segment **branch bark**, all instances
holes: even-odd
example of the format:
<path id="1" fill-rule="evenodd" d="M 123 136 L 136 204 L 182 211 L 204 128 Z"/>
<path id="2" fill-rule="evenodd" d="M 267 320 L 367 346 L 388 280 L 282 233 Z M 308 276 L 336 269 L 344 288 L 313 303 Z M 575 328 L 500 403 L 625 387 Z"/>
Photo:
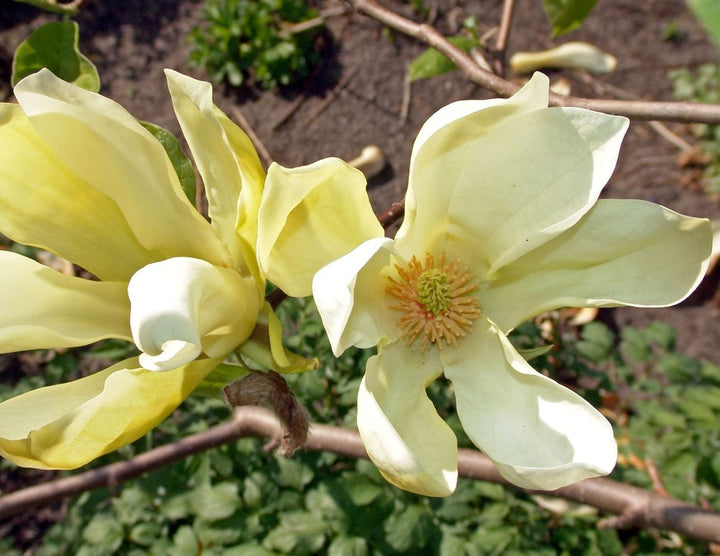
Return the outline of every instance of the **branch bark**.
<path id="1" fill-rule="evenodd" d="M 27 488 L 0 497 L 0 519 L 41 505 L 46 504 L 93 489 L 115 485 L 182 459 L 190 455 L 248 436 L 266 437 L 276 440 L 282 436 L 282 428 L 276 417 L 269 411 L 261 408 L 245 406 L 236 409 L 232 420 L 174 443 L 151 450 L 132 459 Z M 608 479 L 595 478 L 552 491 L 552 495 L 593 506 L 604 512 L 619 514 L 605 521 L 605 526 L 612 527 L 628 526 L 649 527 L 675 531 L 692 538 L 712 542 L 720 542 L 720 514 L 704 510 L 686 503 Z M 327 451 L 355 458 L 368 457 L 357 431 L 320 424 L 312 424 L 305 448 L 314 451 Z M 459 474 L 464 477 L 499 483 L 512 488 L 517 488 L 503 479 L 489 459 L 477 451 L 461 449 L 459 455 Z"/>
<path id="2" fill-rule="evenodd" d="M 434 28 L 425 24 L 419 24 L 381 6 L 373 0 L 348 0 L 358 12 L 365 14 L 394 29 L 419 40 L 436 49 L 456 64 L 469 80 L 502 96 L 511 96 L 519 89 L 520 85 L 483 69 L 467 54 L 452 44 Z M 559 95 L 550 93 L 550 106 L 579 107 L 612 114 L 621 115 L 637 120 L 650 120 L 673 121 L 687 123 L 702 122 L 710 124 L 720 124 L 720 105 L 686 102 L 664 102 L 633 100 L 595 99 Z"/>

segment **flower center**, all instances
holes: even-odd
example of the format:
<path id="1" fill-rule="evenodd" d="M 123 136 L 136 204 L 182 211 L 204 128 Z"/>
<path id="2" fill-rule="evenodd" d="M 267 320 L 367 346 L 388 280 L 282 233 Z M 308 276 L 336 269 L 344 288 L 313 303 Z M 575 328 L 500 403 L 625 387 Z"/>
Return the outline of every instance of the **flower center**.
<path id="1" fill-rule="evenodd" d="M 414 255 L 405 267 L 395 264 L 399 279 L 389 278 L 391 284 L 386 288 L 386 292 L 399 301 L 391 304 L 390 308 L 402 313 L 396 324 L 402 330 L 408 346 L 421 336 L 421 351 L 424 352 L 430 344 L 437 344 L 439 350 L 443 349 L 444 344 L 456 346 L 459 338 L 471 331 L 472 322 L 481 315 L 480 304 L 476 296 L 468 295 L 479 287 L 476 283 L 471 283 L 474 276 L 456 260 L 446 263 L 444 252 L 435 264 L 434 256 L 427 253 L 423 264 Z"/>

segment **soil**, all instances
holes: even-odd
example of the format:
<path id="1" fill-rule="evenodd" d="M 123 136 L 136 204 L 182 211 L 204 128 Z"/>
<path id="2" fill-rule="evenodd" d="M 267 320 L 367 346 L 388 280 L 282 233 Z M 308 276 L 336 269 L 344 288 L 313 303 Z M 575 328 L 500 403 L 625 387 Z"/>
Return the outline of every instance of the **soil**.
<path id="1" fill-rule="evenodd" d="M 386 170 L 368 184 L 373 205 L 380 212 L 404 194 L 412 142 L 423 122 L 437 109 L 453 100 L 497 96 L 467 81 L 458 71 L 413 83 L 406 116 L 402 115 L 407 64 L 426 49 L 423 45 L 350 10 L 330 19 L 322 66 L 307 82 L 278 94 L 249 87 L 238 90 L 222 85 L 215 86 L 215 102 L 232 117 L 238 108 L 277 162 L 291 167 L 332 155 L 351 160 L 368 144 L 380 145 L 389 161 Z M 123 105 L 139 119 L 155 122 L 180 136 L 161 70 L 168 67 L 206 80 L 203 71 L 189 67 L 187 35 L 201 20 L 202 3 L 198 0 L 127 0 L 122 2 L 91 0 L 76 19 L 81 27 L 81 49 L 97 65 L 103 84 L 102 92 Z M 717 51 L 681 0 L 603 0 L 581 27 L 557 41 L 581 40 L 595 44 L 618 58 L 618 69 L 587 84 L 571 73 L 565 72 L 575 95 L 614 97 L 612 86 L 644 99 L 673 100 L 667 70 L 717 60 Z M 677 165 L 678 149 L 660 136 L 646 123 L 634 122 L 627 136 L 616 171 L 603 196 L 648 199 L 689 215 L 720 219 L 720 204 L 697 189 L 697 176 Z M 608 310 L 602 317 L 618 325 L 633 324 L 641 326 L 660 319 L 678 328 L 678 351 L 720 364 L 720 313 L 712 298 L 717 289 L 717 278 L 711 276 L 696 295 L 678 307 L 652 310 L 629 308 Z M 0 12 L 0 96 L 10 97 L 9 78 L 13 50 L 38 25 L 57 18 L 27 5 L 5 1 Z M 475 15 L 483 33 L 499 24 L 503 1 L 425 0 L 433 24 L 444 34 L 454 33 L 467 16 Z M 549 26 L 538 0 L 518 0 L 508 52 L 542 49 L 552 45 Z M 419 3 L 392 1 L 382 3 L 406 16 L 419 20 L 412 6 Z M 687 126 L 667 124 L 672 131 L 689 139 Z M 339 0 L 316 2 L 322 8 L 344 6 Z M 662 39 L 670 27 L 676 29 L 671 39 Z M 42 529 L 30 524 L 23 534 Z M 32 545 L 33 538 L 24 538 L 21 545 Z"/>

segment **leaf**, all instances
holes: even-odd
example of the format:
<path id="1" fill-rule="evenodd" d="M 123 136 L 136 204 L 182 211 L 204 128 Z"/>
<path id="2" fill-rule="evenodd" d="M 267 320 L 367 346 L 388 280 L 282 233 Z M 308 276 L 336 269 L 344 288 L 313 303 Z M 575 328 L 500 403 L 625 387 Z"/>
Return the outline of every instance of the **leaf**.
<path id="1" fill-rule="evenodd" d="M 581 340 L 577 342 L 576 348 L 580 354 L 595 362 L 600 362 L 607 358 L 613 346 L 615 339 L 613 334 L 607 326 L 599 322 L 590 322 L 583 327 L 581 334 Z"/>
<path id="2" fill-rule="evenodd" d="M 552 35 L 554 37 L 564 34 L 580 26 L 582 23 L 592 11 L 598 0 L 543 0 L 545 12 L 553 28 Z"/>
<path id="3" fill-rule="evenodd" d="M 720 3 L 716 0 L 687 0 L 687 2 L 697 18 L 706 28 L 712 37 L 718 47 L 720 47 Z"/>
<path id="4" fill-rule="evenodd" d="M 652 350 L 645 337 L 641 331 L 631 326 L 627 326 L 622 329 L 621 334 L 622 339 L 621 348 L 625 356 L 630 360 L 634 362 L 644 362 L 649 361 L 652 355 Z"/>
<path id="5" fill-rule="evenodd" d="M 300 554 L 317 552 L 324 545 L 327 528 L 322 518 L 308 512 L 295 511 L 278 515 L 279 525 L 268 534 L 263 544 L 268 548 L 286 553 Z"/>
<path id="6" fill-rule="evenodd" d="M 276 456 L 276 460 L 279 468 L 279 473 L 276 478 L 277 481 L 280 486 L 288 487 L 300 492 L 304 491 L 304 487 L 314 478 L 314 473 L 311 467 L 300 461 L 286 458 L 280 456 Z"/>
<path id="7" fill-rule="evenodd" d="M 240 499 L 238 495 L 237 485 L 229 482 L 224 482 L 213 486 L 203 485 L 195 489 L 190 497 L 190 505 L 197 516 L 206 521 L 214 521 L 228 517 L 233 514 L 240 504 Z"/>
<path id="8" fill-rule="evenodd" d="M 408 65 L 410 82 L 422 79 L 437 76 L 455 69 L 456 65 L 444 55 L 433 48 L 429 48 L 416 58 Z M 466 36 L 456 36 L 454 37 L 449 37 L 448 41 L 467 53 L 473 47 L 477 45 L 477 40 Z"/>
<path id="9" fill-rule="evenodd" d="M 380 486 L 364 475 L 351 471 L 342 474 L 342 485 L 345 489 L 353 504 L 357 506 L 365 506 L 371 503 L 381 495 L 384 489 Z"/>
<path id="10" fill-rule="evenodd" d="M 171 552 L 172 556 L 195 556 L 200 553 L 200 544 L 192 528 L 188 525 L 182 525 L 173 537 L 174 546 Z"/>
<path id="11" fill-rule="evenodd" d="M 16 1 L 32 5 L 45 10 L 66 15 L 74 15 L 78 13 L 79 9 L 74 2 L 72 4 L 60 3 L 47 0 L 16 0 Z"/>
<path id="12" fill-rule="evenodd" d="M 58 77 L 85 89 L 95 92 L 100 91 L 100 80 L 96 69 L 92 62 L 79 51 L 79 28 L 76 22 L 68 21 L 48 23 L 40 27 L 18 46 L 13 59 L 11 83 L 15 86 L 23 78 L 46 67 Z"/>
<path id="13" fill-rule="evenodd" d="M 412 548 L 416 550 L 425 546 L 427 542 L 428 535 L 432 527 L 431 519 L 427 513 L 418 505 L 409 505 L 399 513 L 395 513 L 389 516 L 385 523 L 385 530 L 388 543 L 398 552 L 403 552 Z"/>
<path id="14" fill-rule="evenodd" d="M 356 537 L 341 536 L 334 538 L 327 551 L 328 556 L 365 556 L 369 553 L 368 549 L 367 542 L 364 538 Z"/>
<path id="15" fill-rule="evenodd" d="M 548 345 L 540 346 L 535 348 L 525 349 L 517 349 L 518 353 L 527 361 L 529 361 L 537 357 L 544 355 L 553 349 L 554 345 L 549 343 Z"/>
<path id="16" fill-rule="evenodd" d="M 130 531 L 129 536 L 129 540 L 142 546 L 151 546 L 162 534 L 162 524 L 155 522 L 149 521 L 144 523 L 140 523 L 134 526 Z"/>
<path id="17" fill-rule="evenodd" d="M 194 207 L 196 200 L 196 184 L 194 168 L 189 158 L 185 155 L 179 142 L 173 134 L 163 128 L 148 122 L 140 122 L 162 145 L 168 156 L 178 177 L 183 191 L 190 202 Z"/>
<path id="18" fill-rule="evenodd" d="M 124 537 L 124 531 L 122 526 L 118 520 L 110 515 L 101 514 L 93 517 L 82 532 L 83 539 L 89 544 L 93 545 L 96 550 L 100 553 L 112 554 L 119 548 L 123 541 Z"/>
<path id="19" fill-rule="evenodd" d="M 644 330 L 645 336 L 648 341 L 655 343 L 662 349 L 666 351 L 671 351 L 674 349 L 677 335 L 676 330 L 671 326 L 663 322 L 653 322 Z"/>

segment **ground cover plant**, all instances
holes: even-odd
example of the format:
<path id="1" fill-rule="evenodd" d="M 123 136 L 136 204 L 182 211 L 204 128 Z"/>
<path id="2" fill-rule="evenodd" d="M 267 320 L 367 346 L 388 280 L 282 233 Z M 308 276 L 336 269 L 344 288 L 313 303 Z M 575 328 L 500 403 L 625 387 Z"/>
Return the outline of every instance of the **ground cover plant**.
<path id="1" fill-rule="evenodd" d="M 254 334 L 238 333 L 236 354 L 208 375 L 197 391 L 158 426 L 131 443 L 94 459 L 87 469 L 116 469 L 184 439 L 201 441 L 230 421 L 231 413 L 218 388 L 249 371 L 238 364 L 286 374 L 252 373 L 258 390 L 239 392 L 240 403 L 266 403 L 284 419 L 285 436 L 273 440 L 235 437 L 214 448 L 199 451 L 126 482 L 113 480 L 71 499 L 47 498 L 47 509 L 4 513 L 2 549 L 8 552 L 103 554 L 402 554 L 414 552 L 448 554 L 677 554 L 712 553 L 720 484 L 720 461 L 717 457 L 720 377 L 714 345 L 713 273 L 682 307 L 633 313 L 630 309 L 602 309 L 598 312 L 551 309 L 508 331 L 508 350 L 515 350 L 543 375 L 579 393 L 611 423 L 619 454 L 610 484 L 589 479 L 587 498 L 562 489 L 556 493 L 527 492 L 504 484 L 496 471 L 475 472 L 461 451 L 460 474 L 454 494 L 439 498 L 414 495 L 389 485 L 386 478 L 398 484 L 373 445 L 365 444 L 381 470 L 340 441 L 317 447 L 328 424 L 353 430 L 358 419 L 357 394 L 363 390 L 363 371 L 379 354 L 375 349 L 337 349 L 337 331 L 320 317 L 310 297 L 308 258 L 288 264 L 300 252 L 294 243 L 328 224 L 314 219 L 321 205 L 307 194 L 299 213 L 290 208 L 286 217 L 293 235 L 265 231 L 269 215 L 283 209 L 285 184 L 315 184 L 297 179 L 293 166 L 337 153 L 348 159 L 361 150 L 352 142 L 321 152 L 309 137 L 327 135 L 342 122 L 347 132 L 377 118 L 392 166 L 370 181 L 371 200 L 388 235 L 403 240 L 391 227 L 401 213 L 408 168 L 413 132 L 406 128 L 408 120 L 418 125 L 441 104 L 475 94 L 473 80 L 506 97 L 515 92 L 513 82 L 474 70 L 484 55 L 489 69 L 502 67 L 503 39 L 484 34 L 488 13 L 461 10 L 451 17 L 445 5 L 393 5 L 400 17 L 371 2 L 354 2 L 353 6 L 390 27 L 335 8 L 325 22 L 340 45 L 323 64 L 323 71 L 285 98 L 251 89 L 224 89 L 221 109 L 247 127 L 266 132 L 270 150 L 286 167 L 270 166 L 258 215 L 258 271 L 245 249 L 242 256 L 257 288 L 266 276 L 294 299 L 268 286 L 266 308 L 258 308 Z M 145 365 L 167 366 L 148 346 L 148 340 L 136 335 L 81 346 L 2 355 L 2 399 L 87 377 L 116 362 L 144 356 Z M 213 181 L 206 172 L 195 136 L 147 106 L 149 87 L 133 85 L 132 71 L 105 82 L 114 62 L 91 48 L 79 58 L 77 26 L 63 25 L 64 43 L 82 71 L 94 62 L 106 93 L 121 87 L 143 108 L 136 115 L 186 137 L 209 193 L 213 221 Z M 198 3 L 168 3 L 127 15 L 117 42 L 132 27 L 144 52 L 165 53 L 182 69 L 177 51 L 168 47 L 171 28 L 191 30 L 203 7 Z M 704 194 L 681 188 L 671 144 L 660 139 L 651 146 L 672 162 L 668 182 L 639 196 L 699 217 L 716 217 Z M 608 196 L 618 196 L 618 186 L 653 173 L 645 188 L 659 180 L 658 164 L 643 164 L 651 150 L 640 126 L 633 124 Z M 437 380 L 428 386 L 428 396 L 460 448 L 475 448 L 477 432 L 455 410 L 458 391 L 447 381 Z M 342 29 L 376 32 L 378 52 L 405 52 L 395 71 L 376 64 L 351 88 L 355 73 L 335 64 L 369 36 Z M 161 127 L 143 123 L 168 155 L 183 203 L 198 199 L 188 150 Z M 620 75 L 597 78 L 572 73 L 581 92 L 589 84 L 608 95 L 625 95 L 634 78 L 620 60 Z M 4 460 L 0 465 L 4 493 L 59 476 L 51 471 L 23 470 Z M 11 261 L 18 254 L 69 274 L 79 270 L 43 251 L 4 239 L 2 249 Z M 717 124 L 712 106 L 672 104 L 657 115 L 662 119 Z M 91 3 L 75 13 L 82 39 L 85 28 L 101 30 L 119 16 Z M 574 26 L 588 14 L 554 12 L 552 5 L 540 20 L 557 34 Z M 471 37 L 463 55 L 415 22 L 425 20 L 452 36 Z M 591 108 L 633 117 L 647 105 L 589 100 Z M 201 98 L 196 82 L 171 76 L 177 84 L 172 100 Z M 416 61 L 444 55 L 454 61 L 418 78 Z M 689 503 L 689 522 L 652 510 L 679 501 Z M 449 99 L 422 114 L 428 91 L 447 91 L 448 82 L 456 87 Z M 380 90 L 394 79 L 401 84 L 391 118 Z M 691 43 L 680 32 L 656 36 L 679 53 Z M 145 16 L 169 22 L 160 32 L 141 36 Z M 359 196 L 348 214 L 337 204 L 338 220 L 348 223 L 364 210 Z M 366 107 L 365 118 L 347 119 L 343 105 L 352 101 Z M 302 427 L 292 428 L 306 411 L 314 425 L 304 449 Z M 603 500 L 592 484 L 625 494 L 624 502 Z M 312 172 L 340 172 L 341 165 L 328 161 L 312 167 Z M 469 339 L 455 333 L 443 336 L 446 350 Z M 283 352 L 277 346 L 274 313 L 285 331 Z M 401 31 L 424 38 L 436 51 L 402 37 Z M 424 353 L 435 340 L 427 332 L 416 340 Z M 682 30 L 693 20 L 687 11 L 673 23 Z M 15 503 L 10 495 L 0 501 L 0 513 Z M 319 260 L 333 250 L 326 246 L 311 254 Z M 37 64 L 36 56 L 26 49 L 25 64 Z M 201 349 L 212 354 L 216 345 L 209 338 Z M 511 22 L 497 4 L 497 21 Z M 424 208 L 410 203 L 410 219 Z M 522 25 L 525 13 L 518 11 L 513 25 Z M 346 185 L 358 174 L 340 173 Z M 234 129 L 213 112 L 228 134 Z M 439 262 L 438 269 L 456 276 L 455 271 Z M 705 41 L 704 49 L 712 59 L 716 51 Z M 129 67 L 140 68 L 136 50 Z M 414 82 L 403 86 L 407 67 Z M 482 298 L 482 307 L 492 308 L 492 298 Z M 256 119 L 261 107 L 272 117 Z M 254 239 L 252 225 L 241 237 Z M 494 44 L 501 54 L 482 50 Z M 351 140 L 369 143 L 360 133 Z M 455 66 L 463 72 L 439 73 Z M 329 5 L 315 4 L 321 14 Z M 368 105 L 382 108 L 376 116 Z"/>

